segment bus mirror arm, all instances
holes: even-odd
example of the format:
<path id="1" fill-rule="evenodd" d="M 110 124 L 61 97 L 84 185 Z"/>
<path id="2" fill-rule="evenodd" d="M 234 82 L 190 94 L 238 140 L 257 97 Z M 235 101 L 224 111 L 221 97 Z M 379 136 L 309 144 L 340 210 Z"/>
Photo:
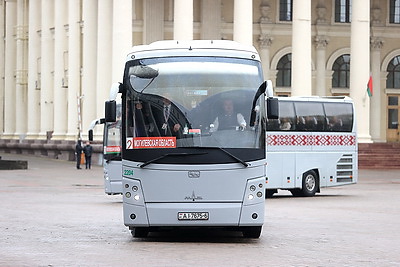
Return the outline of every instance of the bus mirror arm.
<path id="1" fill-rule="evenodd" d="M 99 119 L 96 119 L 92 121 L 89 127 L 88 134 L 89 141 L 93 141 L 93 130 L 95 126 L 99 124 L 103 124 L 105 123 L 105 119 L 103 118 Z"/>
<path id="2" fill-rule="evenodd" d="M 255 123 L 256 115 L 257 111 L 256 110 L 256 104 L 258 99 L 261 95 L 265 93 L 267 85 L 267 81 L 264 81 L 259 87 L 253 99 L 252 107 L 251 111 L 250 120 L 250 127 L 253 127 Z"/>
<path id="3" fill-rule="evenodd" d="M 123 87 L 121 83 L 113 83 L 110 90 L 109 100 L 111 101 L 116 99 L 118 93 L 122 93 L 123 89 Z"/>

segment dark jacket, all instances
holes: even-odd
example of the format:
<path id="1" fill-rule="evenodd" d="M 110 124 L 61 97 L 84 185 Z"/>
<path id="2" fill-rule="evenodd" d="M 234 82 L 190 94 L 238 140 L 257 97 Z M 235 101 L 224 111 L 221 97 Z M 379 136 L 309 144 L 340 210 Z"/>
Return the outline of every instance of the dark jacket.
<path id="1" fill-rule="evenodd" d="M 93 149 L 91 145 L 86 145 L 83 149 L 83 151 L 85 155 L 85 157 L 91 157 L 92 155 L 92 153 Z"/>
<path id="2" fill-rule="evenodd" d="M 82 153 L 83 149 L 81 145 L 81 141 L 79 140 L 76 145 L 75 150 L 75 152 L 79 155 Z"/>

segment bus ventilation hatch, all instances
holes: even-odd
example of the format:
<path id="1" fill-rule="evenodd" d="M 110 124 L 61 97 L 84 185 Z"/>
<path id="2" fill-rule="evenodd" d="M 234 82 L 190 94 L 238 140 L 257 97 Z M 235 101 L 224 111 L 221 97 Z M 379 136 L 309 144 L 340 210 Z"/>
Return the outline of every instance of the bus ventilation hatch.
<path id="1" fill-rule="evenodd" d="M 343 154 L 342 156 L 337 163 L 337 168 L 336 172 L 337 180 L 338 183 L 348 182 L 352 182 L 353 180 L 353 155 L 351 154 Z"/>

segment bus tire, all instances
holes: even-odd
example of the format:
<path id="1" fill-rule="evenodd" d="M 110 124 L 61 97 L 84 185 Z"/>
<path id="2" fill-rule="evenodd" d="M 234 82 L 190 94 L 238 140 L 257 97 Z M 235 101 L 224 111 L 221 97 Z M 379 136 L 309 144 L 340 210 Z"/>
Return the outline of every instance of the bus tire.
<path id="1" fill-rule="evenodd" d="M 242 227 L 242 229 L 243 237 L 248 238 L 259 238 L 261 234 L 262 226 L 253 226 L 249 227 Z"/>
<path id="2" fill-rule="evenodd" d="M 300 192 L 301 192 L 301 196 L 306 197 L 310 197 L 314 196 L 318 189 L 318 176 L 315 171 L 311 170 L 303 174 L 302 184 L 302 188 Z"/>
<path id="3" fill-rule="evenodd" d="M 146 237 L 148 236 L 149 230 L 147 227 L 135 227 L 131 229 L 131 233 L 133 237 L 137 238 L 141 238 Z"/>

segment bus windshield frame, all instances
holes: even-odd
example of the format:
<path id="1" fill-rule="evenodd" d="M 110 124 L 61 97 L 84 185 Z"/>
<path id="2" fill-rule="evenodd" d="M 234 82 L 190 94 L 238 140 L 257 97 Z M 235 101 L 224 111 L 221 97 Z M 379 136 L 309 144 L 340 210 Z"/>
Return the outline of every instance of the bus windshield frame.
<path id="1" fill-rule="evenodd" d="M 250 115 L 255 95 L 263 80 L 260 61 L 240 58 L 218 57 L 156 57 L 158 58 L 137 59 L 127 62 L 124 75 L 123 114 L 123 158 L 135 162 L 147 162 L 159 159 L 156 163 L 171 164 L 219 164 L 255 161 L 265 159 L 265 98 L 263 93 L 256 101 L 257 115 L 254 122 L 254 126 L 250 126 Z M 230 123 L 224 123 L 225 116 L 229 112 Z"/>

